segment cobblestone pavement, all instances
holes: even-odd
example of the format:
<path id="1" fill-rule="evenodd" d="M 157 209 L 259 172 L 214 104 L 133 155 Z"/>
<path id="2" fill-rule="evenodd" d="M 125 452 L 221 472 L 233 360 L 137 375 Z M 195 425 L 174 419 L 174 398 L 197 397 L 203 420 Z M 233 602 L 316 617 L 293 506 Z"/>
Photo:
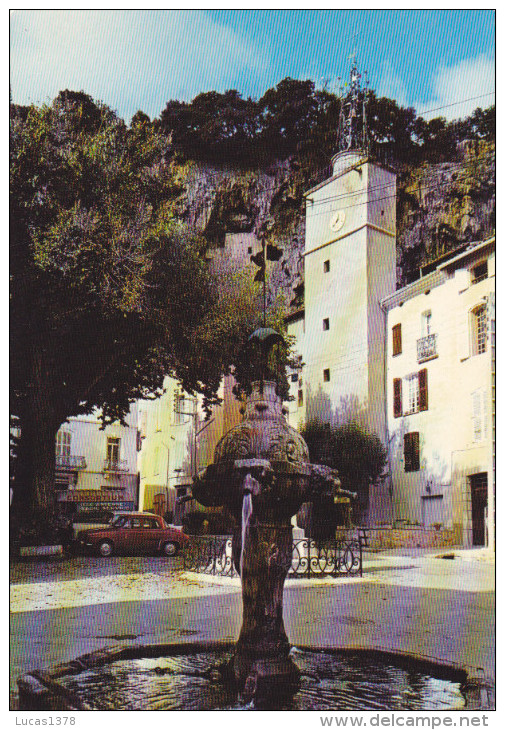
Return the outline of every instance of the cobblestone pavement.
<path id="1" fill-rule="evenodd" d="M 12 707 L 16 700 L 16 679 L 24 672 L 74 658 L 80 655 L 118 642 L 137 643 L 235 640 L 240 627 L 241 607 L 239 580 L 233 579 L 211 580 L 183 572 L 182 558 L 144 557 L 75 557 L 70 560 L 16 563 L 11 569 L 11 687 Z M 285 623 L 291 642 L 300 645 L 380 648 L 387 651 L 411 653 L 467 667 L 473 667 L 487 677 L 494 677 L 494 565 L 492 557 L 481 551 L 439 551 L 426 554 L 365 554 L 363 578 L 287 581 L 285 596 Z"/>
<path id="2" fill-rule="evenodd" d="M 68 558 L 45 560 L 38 560 L 30 559 L 13 562 L 10 569 L 10 581 L 11 585 L 27 583 L 35 583 L 53 581 L 62 581 L 114 575 L 127 575 L 142 572 L 153 572 L 160 575 L 171 575 L 183 569 L 183 560 L 181 556 L 171 558 L 160 556 L 117 556 L 105 558 L 89 555 L 81 555 Z"/>

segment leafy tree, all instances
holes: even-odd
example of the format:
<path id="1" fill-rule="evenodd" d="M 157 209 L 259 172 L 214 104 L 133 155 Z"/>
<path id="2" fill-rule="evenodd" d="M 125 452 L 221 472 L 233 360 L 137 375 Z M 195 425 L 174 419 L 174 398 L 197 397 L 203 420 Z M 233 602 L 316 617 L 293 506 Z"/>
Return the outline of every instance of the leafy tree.
<path id="1" fill-rule="evenodd" d="M 372 154 L 380 156 L 383 149 L 391 153 L 391 157 L 402 162 L 410 162 L 417 157 L 419 146 L 416 134 L 415 122 L 417 118 L 414 109 L 401 107 L 393 100 L 383 97 L 378 97 L 370 91 L 367 112 L 367 120 Z"/>
<path id="2" fill-rule="evenodd" d="M 266 377 L 276 380 L 278 393 L 286 400 L 289 396 L 289 385 L 286 373 L 286 366 L 291 356 L 291 339 L 286 336 L 285 316 L 287 308 L 284 294 L 270 294 L 266 309 L 265 326 L 263 322 L 263 283 L 255 281 L 256 267 L 249 263 L 246 267 L 236 265 L 226 260 L 221 260 L 214 264 L 212 273 L 216 281 L 217 296 L 215 306 L 209 316 L 200 324 L 199 335 L 206 346 L 206 351 L 210 357 L 223 359 L 234 364 L 231 369 L 235 379 L 234 393 L 239 399 L 250 392 L 252 382 L 262 377 L 262 366 L 261 355 L 248 339 L 257 328 L 269 327 L 281 334 L 285 341 L 284 345 L 274 345 L 268 357 Z M 231 334 L 230 320 L 233 321 L 233 334 Z"/>
<path id="3" fill-rule="evenodd" d="M 273 89 L 269 89 L 258 102 L 261 119 L 261 139 L 263 144 L 278 157 L 282 158 L 297 151 L 298 146 L 304 142 L 309 136 L 317 117 L 318 107 L 314 82 L 296 80 L 288 77 L 283 80 Z"/>
<path id="4" fill-rule="evenodd" d="M 337 469 L 342 488 L 358 494 L 359 512 L 366 510 L 369 498 L 369 488 L 381 475 L 386 464 L 386 452 L 378 436 L 367 432 L 355 423 L 336 426 L 314 420 L 308 422 L 302 432 L 308 446 L 311 462 L 324 464 Z"/>
<path id="5" fill-rule="evenodd" d="M 201 392 L 212 403 L 223 373 L 229 369 L 230 348 L 219 348 L 202 322 L 213 318 L 217 292 L 205 261 L 205 243 L 182 226 L 172 215 L 173 180 L 170 149 L 165 135 L 160 135 L 143 115 L 137 115 L 130 129 L 108 107 L 94 102 L 87 94 L 64 91 L 48 107 L 11 110 L 10 206 L 11 282 L 11 411 L 19 420 L 21 437 L 18 443 L 15 504 L 26 519 L 35 515 L 39 524 L 50 524 L 54 497 L 54 438 L 59 427 L 69 416 L 88 413 L 99 406 L 104 424 L 124 417 L 133 401 L 160 393 L 164 376 L 175 376 L 188 392 Z M 218 335 L 234 340 L 236 319 L 230 314 Z"/>
<path id="6" fill-rule="evenodd" d="M 176 101 L 168 102 L 160 117 L 160 127 L 164 132 L 172 133 L 174 142 L 181 151 L 192 158 L 203 159 L 223 164 L 238 163 L 250 160 L 258 124 L 258 110 L 255 102 L 250 99 L 243 99 L 237 90 L 229 90 L 222 94 L 214 91 L 198 94 L 190 104 Z"/>

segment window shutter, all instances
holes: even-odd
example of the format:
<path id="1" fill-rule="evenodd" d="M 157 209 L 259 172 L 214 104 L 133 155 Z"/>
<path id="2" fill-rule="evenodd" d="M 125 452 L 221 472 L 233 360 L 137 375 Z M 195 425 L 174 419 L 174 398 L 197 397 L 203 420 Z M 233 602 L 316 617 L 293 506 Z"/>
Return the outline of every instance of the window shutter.
<path id="1" fill-rule="evenodd" d="M 394 402 L 393 405 L 394 417 L 397 418 L 402 416 L 402 382 L 401 378 L 397 378 L 393 380 L 393 398 Z"/>
<path id="2" fill-rule="evenodd" d="M 393 342 L 393 356 L 401 354 L 402 350 L 402 341 L 401 324 L 397 324 L 392 328 Z"/>
<path id="3" fill-rule="evenodd" d="M 419 448 L 419 432 L 409 432 L 404 435 L 404 468 L 405 472 L 418 471 L 420 467 Z"/>
<path id="4" fill-rule="evenodd" d="M 412 471 L 412 449 L 411 434 L 407 432 L 404 436 L 404 468 L 405 472 Z"/>
<path id="5" fill-rule="evenodd" d="M 418 373 L 419 385 L 419 410 L 424 411 L 428 410 L 428 380 L 427 369 L 423 369 Z"/>
<path id="6" fill-rule="evenodd" d="M 412 471 L 418 471 L 420 467 L 419 439 L 419 432 L 412 432 Z"/>

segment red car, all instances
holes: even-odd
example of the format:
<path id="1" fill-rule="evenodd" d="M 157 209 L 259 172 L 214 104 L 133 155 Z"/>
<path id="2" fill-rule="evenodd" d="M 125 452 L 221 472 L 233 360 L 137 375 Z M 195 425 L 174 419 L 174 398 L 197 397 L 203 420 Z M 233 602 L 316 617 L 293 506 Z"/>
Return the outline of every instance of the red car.
<path id="1" fill-rule="evenodd" d="M 160 553 L 166 556 L 175 556 L 184 546 L 188 541 L 188 537 L 181 530 L 170 527 L 166 524 L 162 517 L 149 513 L 132 512 L 132 513 L 116 513 L 107 527 L 85 530 L 81 531 L 78 536 L 79 545 L 86 550 L 93 550 L 103 557 L 107 557 L 117 553 Z"/>

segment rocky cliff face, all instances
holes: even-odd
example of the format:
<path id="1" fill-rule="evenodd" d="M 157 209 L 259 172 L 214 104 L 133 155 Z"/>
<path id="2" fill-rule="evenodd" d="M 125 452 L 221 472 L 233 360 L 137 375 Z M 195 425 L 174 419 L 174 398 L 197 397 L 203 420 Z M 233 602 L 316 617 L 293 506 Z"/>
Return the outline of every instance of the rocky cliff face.
<path id="1" fill-rule="evenodd" d="M 303 277 L 304 212 L 303 193 L 314 181 L 314 175 L 303 169 L 297 161 L 291 158 L 259 171 L 214 168 L 202 164 L 189 162 L 175 167 L 181 192 L 175 203 L 176 213 L 205 234 L 210 248 L 223 249 L 226 242 L 230 245 L 237 234 L 248 234 L 258 241 L 263 238 L 281 247 L 285 251 L 280 262 L 269 266 L 271 288 L 292 290 Z M 397 234 L 398 286 L 402 286 L 418 276 L 420 266 L 465 242 L 483 239 L 493 232 L 495 224 L 495 145 L 485 142 L 460 144 L 457 160 L 450 162 L 412 167 L 405 166 L 399 170 L 397 204 Z"/>
<path id="2" fill-rule="evenodd" d="M 280 261 L 269 264 L 269 286 L 272 293 L 280 288 L 290 290 L 302 276 L 302 256 L 305 228 L 303 198 L 303 185 L 289 161 L 283 161 L 264 170 L 256 171 L 246 171 L 234 169 L 218 169 L 200 164 L 190 163 L 177 171 L 181 192 L 175 204 L 175 212 L 190 225 L 200 230 L 208 240 L 210 250 L 228 255 L 229 247 L 236 243 L 243 251 L 243 263 L 249 263 L 249 255 L 258 252 L 261 239 L 274 243 L 284 251 Z M 250 246 L 244 247 L 244 241 L 248 241 Z"/>
<path id="3" fill-rule="evenodd" d="M 399 177 L 397 205 L 398 285 L 404 284 L 416 277 L 421 266 L 465 242 L 483 240 L 494 232 L 495 224 L 495 146 L 485 142 L 461 144 L 458 153 L 459 159 L 450 162 L 405 169 Z"/>

